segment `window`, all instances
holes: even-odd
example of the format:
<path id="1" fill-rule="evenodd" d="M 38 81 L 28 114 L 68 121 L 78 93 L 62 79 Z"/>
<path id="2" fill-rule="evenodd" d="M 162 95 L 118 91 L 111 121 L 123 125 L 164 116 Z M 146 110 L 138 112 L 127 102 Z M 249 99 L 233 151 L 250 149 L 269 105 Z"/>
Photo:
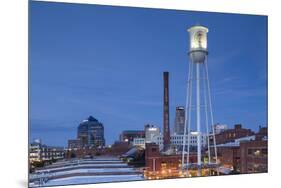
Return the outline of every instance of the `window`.
<path id="1" fill-rule="evenodd" d="M 268 153 L 267 148 L 250 148 L 252 149 L 248 149 L 248 155 L 254 156 L 257 157 L 263 156 L 267 156 L 267 151 Z"/>
<path id="2" fill-rule="evenodd" d="M 254 155 L 256 156 L 260 156 L 261 154 L 261 150 L 257 149 L 254 151 Z"/>
<path id="3" fill-rule="evenodd" d="M 265 148 L 261 150 L 262 155 L 267 155 L 268 153 L 268 152 L 267 148 Z"/>
<path id="4" fill-rule="evenodd" d="M 248 149 L 248 155 L 252 155 L 253 153 L 253 149 Z"/>
<path id="5" fill-rule="evenodd" d="M 164 169 L 168 168 L 167 167 L 167 163 L 163 162 L 161 164 L 161 168 Z"/>

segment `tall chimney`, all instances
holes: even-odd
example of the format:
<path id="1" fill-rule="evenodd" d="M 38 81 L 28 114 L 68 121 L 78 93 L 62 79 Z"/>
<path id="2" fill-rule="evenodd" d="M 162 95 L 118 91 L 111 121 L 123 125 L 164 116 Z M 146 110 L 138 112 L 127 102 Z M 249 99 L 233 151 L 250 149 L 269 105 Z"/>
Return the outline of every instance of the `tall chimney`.
<path id="1" fill-rule="evenodd" d="M 165 72 L 163 73 L 164 85 L 164 104 L 163 117 L 163 121 L 164 139 L 163 137 L 164 151 L 166 151 L 167 150 L 170 144 L 170 136 L 169 119 L 169 72 Z"/>

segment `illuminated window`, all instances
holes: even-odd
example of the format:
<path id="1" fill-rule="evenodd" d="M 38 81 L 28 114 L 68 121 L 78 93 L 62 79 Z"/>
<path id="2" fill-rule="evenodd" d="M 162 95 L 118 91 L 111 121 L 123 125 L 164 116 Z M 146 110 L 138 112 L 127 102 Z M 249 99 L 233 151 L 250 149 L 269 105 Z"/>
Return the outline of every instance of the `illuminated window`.
<path id="1" fill-rule="evenodd" d="M 161 164 L 161 168 L 164 169 L 168 168 L 167 167 L 167 163 L 163 162 Z"/>
<path id="2" fill-rule="evenodd" d="M 255 153 L 254 151 L 255 156 L 260 156 L 261 155 L 261 151 L 259 150 L 255 150 Z"/>

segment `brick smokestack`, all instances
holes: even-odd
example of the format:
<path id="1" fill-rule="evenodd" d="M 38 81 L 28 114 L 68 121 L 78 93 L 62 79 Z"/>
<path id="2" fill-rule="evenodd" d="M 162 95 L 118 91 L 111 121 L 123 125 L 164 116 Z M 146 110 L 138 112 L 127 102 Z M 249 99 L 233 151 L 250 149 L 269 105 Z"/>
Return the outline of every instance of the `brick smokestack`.
<path id="1" fill-rule="evenodd" d="M 163 73 L 164 85 L 164 101 L 163 118 L 163 126 L 164 136 L 163 138 L 164 150 L 165 152 L 168 148 L 170 144 L 170 136 L 169 119 L 169 72 L 165 72 Z"/>

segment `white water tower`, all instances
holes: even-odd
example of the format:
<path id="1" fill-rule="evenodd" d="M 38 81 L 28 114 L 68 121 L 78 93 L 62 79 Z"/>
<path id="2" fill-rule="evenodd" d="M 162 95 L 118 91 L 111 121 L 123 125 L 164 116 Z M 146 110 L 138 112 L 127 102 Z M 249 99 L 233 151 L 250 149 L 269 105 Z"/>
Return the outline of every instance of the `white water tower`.
<path id="1" fill-rule="evenodd" d="M 208 28 L 200 25 L 196 25 L 188 29 L 189 36 L 190 42 L 188 56 L 189 54 L 189 67 L 188 74 L 187 91 L 186 102 L 184 138 L 182 154 L 182 166 L 183 170 L 186 169 L 188 175 L 189 169 L 198 169 L 197 175 L 201 176 L 202 172 L 202 168 L 209 168 L 212 166 L 217 165 L 217 154 L 215 137 L 214 130 L 213 113 L 211 100 L 209 79 L 207 58 L 208 54 L 207 43 L 207 38 Z M 191 127 L 196 130 L 197 136 L 197 163 L 193 164 L 189 163 L 190 149 L 190 141 Z M 202 130 L 203 128 L 207 135 L 207 146 L 208 160 L 207 164 L 202 162 Z M 210 148 L 210 144 L 212 144 L 212 148 L 214 149 L 214 157 L 211 156 Z M 211 143 L 209 137 L 211 133 L 213 138 L 213 143 Z M 186 164 L 184 164 L 185 154 L 186 156 Z"/>

